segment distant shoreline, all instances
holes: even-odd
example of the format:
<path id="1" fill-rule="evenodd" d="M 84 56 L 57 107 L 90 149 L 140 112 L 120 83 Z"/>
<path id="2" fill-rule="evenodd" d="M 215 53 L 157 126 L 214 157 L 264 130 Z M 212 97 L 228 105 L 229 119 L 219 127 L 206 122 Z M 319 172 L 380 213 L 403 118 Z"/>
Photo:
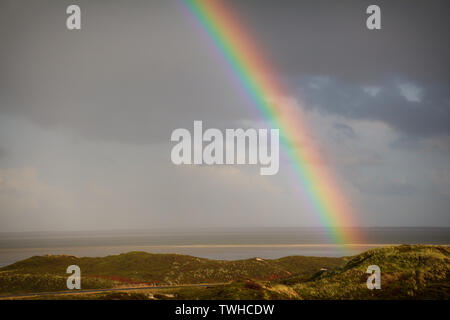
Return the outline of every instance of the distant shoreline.
<path id="1" fill-rule="evenodd" d="M 246 232 L 228 233 L 211 232 L 206 234 L 198 233 L 138 235 L 130 234 L 90 237 L 86 235 L 79 237 L 38 237 L 34 238 L 24 237 L 5 239 L 0 237 L 0 267 L 35 256 L 56 255 L 68 255 L 80 257 L 102 257 L 134 251 L 141 251 L 157 254 L 171 253 L 220 260 L 237 260 L 258 257 L 266 259 L 276 259 L 287 256 L 341 257 L 346 256 L 352 256 L 361 252 L 385 246 L 397 246 L 403 244 L 420 244 L 450 246 L 450 229 L 437 233 L 424 231 L 411 235 L 410 232 L 386 231 L 372 235 L 371 239 L 367 239 L 367 243 L 338 244 L 329 242 L 325 233 L 318 233 L 314 230 L 283 232 L 276 230 L 259 233 Z"/>
<path id="2" fill-rule="evenodd" d="M 265 259 L 277 259 L 288 256 L 334 257 L 352 256 L 376 248 L 392 246 L 399 246 L 402 244 L 351 244 L 347 245 L 333 244 L 292 244 L 204 244 L 172 245 L 108 245 L 72 246 L 44 247 L 0 248 L 0 268 L 34 256 L 59 255 L 67 255 L 79 257 L 95 257 L 99 258 L 114 255 L 122 254 L 135 251 L 140 251 L 155 254 L 171 254 L 188 255 L 203 258 L 218 260 L 243 260 L 258 257 Z M 433 244 L 429 246 L 443 246 L 448 247 L 450 244 Z"/>
<path id="3" fill-rule="evenodd" d="M 300 247 L 298 248 L 309 247 L 334 247 L 338 248 L 343 247 L 378 247 L 389 246 L 412 245 L 448 246 L 450 246 L 450 244 L 409 243 L 375 243 L 367 244 L 361 243 L 363 244 L 216 244 L 172 245 L 98 245 L 76 246 L 46 247 L 33 247 L 11 248 L 0 248 L 0 252 L 5 251 L 32 250 L 40 249 L 59 250 L 70 248 L 76 249 L 85 248 L 123 248 L 127 247 L 142 248 L 159 248 L 157 249 L 166 248 L 293 248 Z"/>

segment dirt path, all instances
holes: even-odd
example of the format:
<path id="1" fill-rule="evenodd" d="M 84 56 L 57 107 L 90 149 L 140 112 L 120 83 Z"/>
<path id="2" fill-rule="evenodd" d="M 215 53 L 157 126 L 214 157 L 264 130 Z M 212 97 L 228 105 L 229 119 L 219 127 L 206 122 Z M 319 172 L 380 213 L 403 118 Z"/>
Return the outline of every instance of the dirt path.
<path id="1" fill-rule="evenodd" d="M 201 287 L 216 286 L 225 285 L 229 283 L 202 283 L 200 284 L 193 284 L 173 285 L 161 286 L 131 287 L 99 289 L 79 290 L 48 292 L 30 293 L 24 294 L 12 295 L 0 296 L 0 299 L 17 299 L 30 297 L 34 297 L 54 295 L 67 295 L 86 294 L 90 294 L 106 292 L 134 291 L 142 290 L 165 289 L 177 288 L 186 287 Z"/>

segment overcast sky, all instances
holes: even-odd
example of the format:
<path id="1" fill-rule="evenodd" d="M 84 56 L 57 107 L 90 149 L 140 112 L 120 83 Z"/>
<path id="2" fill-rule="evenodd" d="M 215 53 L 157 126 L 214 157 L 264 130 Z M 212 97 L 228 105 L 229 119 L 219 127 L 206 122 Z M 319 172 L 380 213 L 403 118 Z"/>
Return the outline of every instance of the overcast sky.
<path id="1" fill-rule="evenodd" d="M 259 166 L 174 166 L 170 160 L 171 132 L 177 128 L 192 129 L 194 120 L 203 120 L 204 126 L 217 128 L 262 127 L 267 125 L 236 86 L 230 72 L 177 1 L 42 1 L 0 0 L 0 231 L 61 230 L 212 226 L 321 226 L 287 160 L 282 155 L 279 174 L 272 176 L 259 176 Z M 320 147 L 344 194 L 355 209 L 361 226 L 450 226 L 450 41 L 450 1 L 307 1 L 235 0 L 228 1 L 276 67 L 280 79 L 286 83 L 290 101 L 303 110 L 315 141 Z M 382 11 L 382 30 L 370 31 L 365 28 L 366 9 L 369 4 L 379 4 Z M 66 30 L 66 6 L 78 3 L 82 11 L 82 31 Z"/>

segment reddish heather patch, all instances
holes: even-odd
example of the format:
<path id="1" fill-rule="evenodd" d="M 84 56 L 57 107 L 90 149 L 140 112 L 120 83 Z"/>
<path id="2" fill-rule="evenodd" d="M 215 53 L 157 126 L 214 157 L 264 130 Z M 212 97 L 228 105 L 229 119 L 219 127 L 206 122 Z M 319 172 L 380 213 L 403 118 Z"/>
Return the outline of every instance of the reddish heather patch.
<path id="1" fill-rule="evenodd" d="M 131 284 L 140 284 L 151 285 L 155 285 L 159 284 L 159 281 L 155 280 L 145 281 L 141 281 L 134 279 L 112 275 L 108 276 L 109 275 L 93 275 L 92 277 L 96 278 L 100 278 L 110 280 L 117 282 Z"/>

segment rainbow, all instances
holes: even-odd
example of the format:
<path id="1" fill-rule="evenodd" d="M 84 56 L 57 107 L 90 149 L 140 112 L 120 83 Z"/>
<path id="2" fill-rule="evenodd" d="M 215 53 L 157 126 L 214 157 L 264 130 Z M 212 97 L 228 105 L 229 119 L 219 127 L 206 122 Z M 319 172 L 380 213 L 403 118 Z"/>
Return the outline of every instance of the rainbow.
<path id="1" fill-rule="evenodd" d="M 238 20 L 236 14 L 220 0 L 182 0 L 184 6 L 201 26 L 225 60 L 241 86 L 259 111 L 272 127 L 280 129 L 280 142 L 293 165 L 294 170 L 304 186 L 306 193 L 311 200 L 313 207 L 318 214 L 321 222 L 327 228 L 330 238 L 334 243 L 341 244 L 357 243 L 358 236 L 354 228 L 344 228 L 356 225 L 351 209 L 344 198 L 319 153 L 316 146 L 312 143 L 300 109 L 287 101 L 289 96 L 280 84 L 267 60 Z"/>

